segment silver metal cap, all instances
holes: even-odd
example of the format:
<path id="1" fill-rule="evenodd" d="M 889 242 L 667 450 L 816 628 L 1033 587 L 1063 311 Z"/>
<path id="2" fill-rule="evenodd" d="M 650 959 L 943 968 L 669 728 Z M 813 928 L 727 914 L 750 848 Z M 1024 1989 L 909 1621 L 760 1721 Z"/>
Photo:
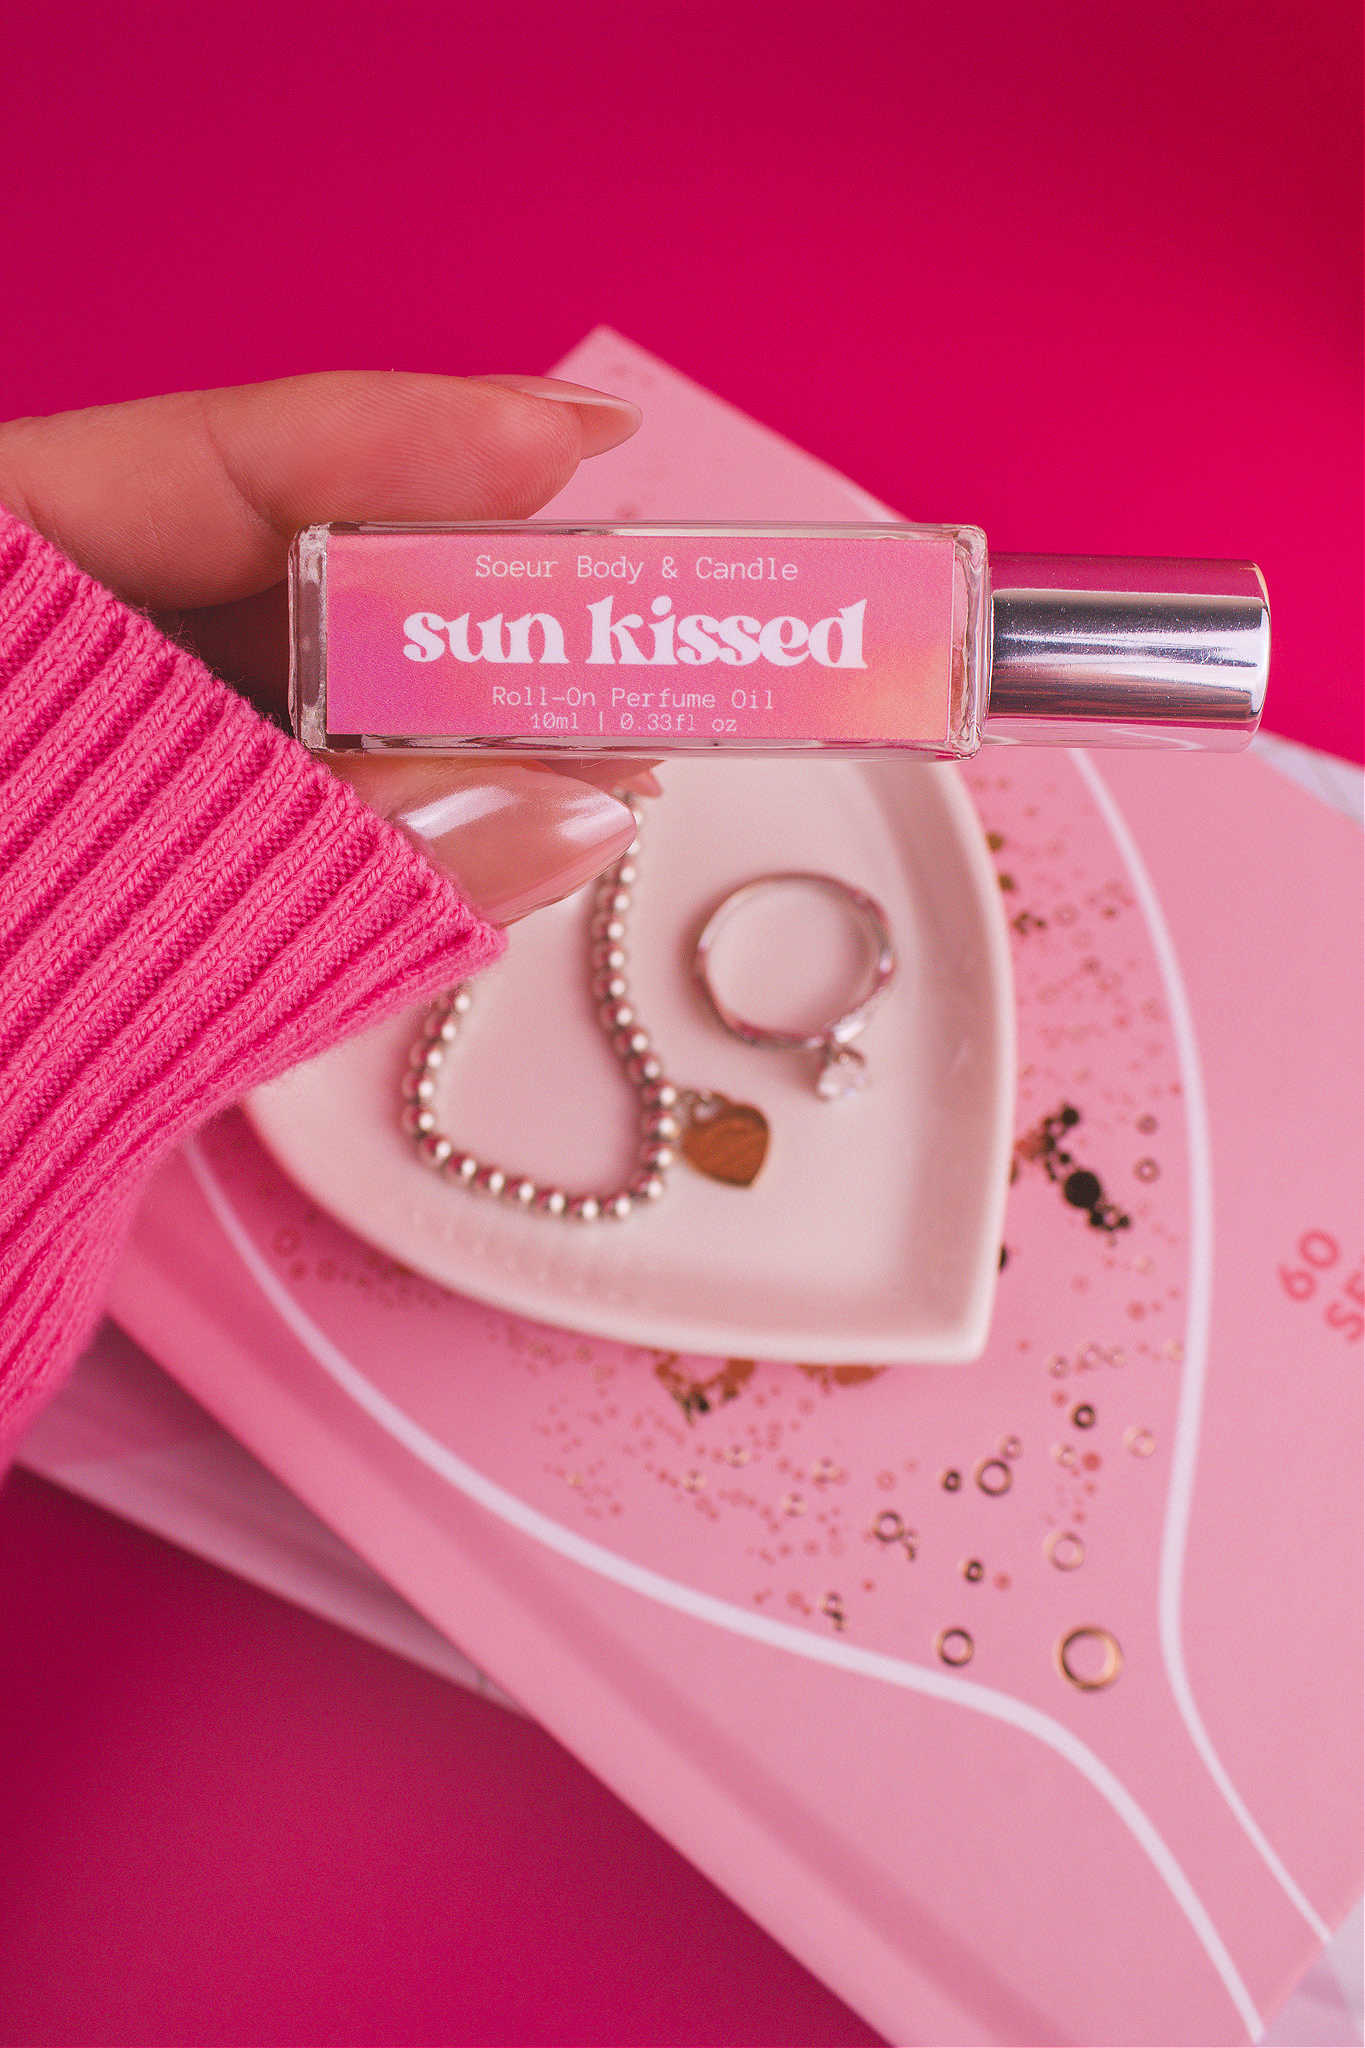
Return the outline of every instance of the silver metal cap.
<path id="1" fill-rule="evenodd" d="M 991 560 L 991 656 L 988 706 L 982 736 L 988 742 L 1233 750 L 1247 745 L 1261 718 L 1269 669 L 1270 619 L 1265 583 L 1255 565 L 1215 561 L 1089 557 L 1001 556 Z"/>

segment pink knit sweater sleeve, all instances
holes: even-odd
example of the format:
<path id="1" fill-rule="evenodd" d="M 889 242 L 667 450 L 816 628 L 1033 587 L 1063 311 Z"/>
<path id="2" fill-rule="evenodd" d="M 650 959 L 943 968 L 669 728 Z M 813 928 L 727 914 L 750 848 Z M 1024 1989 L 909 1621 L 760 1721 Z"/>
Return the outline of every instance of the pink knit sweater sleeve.
<path id="1" fill-rule="evenodd" d="M 0 1447 L 60 1380 L 92 1326 L 140 1186 L 169 1146 L 243 1091 L 495 956 L 502 942 L 406 840 L 204 667 L 0 509 Z"/>

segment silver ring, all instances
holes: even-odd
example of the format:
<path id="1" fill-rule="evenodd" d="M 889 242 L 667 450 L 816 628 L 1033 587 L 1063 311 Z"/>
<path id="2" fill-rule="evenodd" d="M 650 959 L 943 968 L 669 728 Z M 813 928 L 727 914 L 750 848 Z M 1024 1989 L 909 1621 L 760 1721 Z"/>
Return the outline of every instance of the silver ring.
<path id="1" fill-rule="evenodd" d="M 824 1099 L 836 1099 L 867 1083 L 866 1057 L 850 1043 L 863 1030 L 874 1006 L 896 976 L 897 963 L 885 910 L 871 895 L 831 875 L 808 871 L 784 871 L 755 878 L 731 891 L 710 914 L 696 942 L 692 974 L 724 1028 L 748 1045 L 780 1051 L 815 1051 L 821 1055 L 815 1086 Z M 711 958 L 718 936 L 740 908 L 766 889 L 792 883 L 815 886 L 834 896 L 850 909 L 871 943 L 868 976 L 849 1011 L 810 1032 L 780 1031 L 741 1016 L 726 1003 L 712 981 Z"/>

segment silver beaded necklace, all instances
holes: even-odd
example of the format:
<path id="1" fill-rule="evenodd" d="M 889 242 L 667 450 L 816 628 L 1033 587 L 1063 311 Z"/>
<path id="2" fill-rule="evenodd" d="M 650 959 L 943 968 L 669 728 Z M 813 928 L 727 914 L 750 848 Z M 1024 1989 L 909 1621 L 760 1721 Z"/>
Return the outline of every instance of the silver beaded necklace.
<path id="1" fill-rule="evenodd" d="M 574 1222 L 621 1220 L 664 1196 L 669 1173 L 680 1156 L 705 1176 L 740 1187 L 751 1184 L 763 1162 L 768 1142 L 768 1123 L 759 1109 L 710 1091 L 682 1088 L 670 1081 L 630 998 L 626 942 L 636 880 L 641 814 L 638 798 L 626 796 L 638 827 L 634 844 L 595 884 L 589 932 L 591 986 L 599 1023 L 640 1102 L 640 1141 L 635 1172 L 627 1183 L 612 1191 L 575 1193 L 479 1159 L 440 1128 L 435 1105 L 441 1075 L 473 1000 L 469 982 L 446 990 L 429 1005 L 410 1051 L 408 1069 L 401 1084 L 401 1127 L 413 1140 L 422 1162 L 453 1184 L 537 1214 Z"/>

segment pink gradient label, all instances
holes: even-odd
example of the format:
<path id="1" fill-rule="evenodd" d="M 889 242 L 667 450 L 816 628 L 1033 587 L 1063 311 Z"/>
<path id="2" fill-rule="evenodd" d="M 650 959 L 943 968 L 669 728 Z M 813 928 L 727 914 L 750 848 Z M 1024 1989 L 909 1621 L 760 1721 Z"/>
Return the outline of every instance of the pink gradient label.
<path id="1" fill-rule="evenodd" d="M 326 572 L 327 722 L 330 733 L 394 737 L 704 746 L 713 743 L 883 745 L 951 751 L 954 544 L 944 533 L 864 535 L 565 533 L 531 527 L 515 532 L 365 532 L 330 536 Z"/>

